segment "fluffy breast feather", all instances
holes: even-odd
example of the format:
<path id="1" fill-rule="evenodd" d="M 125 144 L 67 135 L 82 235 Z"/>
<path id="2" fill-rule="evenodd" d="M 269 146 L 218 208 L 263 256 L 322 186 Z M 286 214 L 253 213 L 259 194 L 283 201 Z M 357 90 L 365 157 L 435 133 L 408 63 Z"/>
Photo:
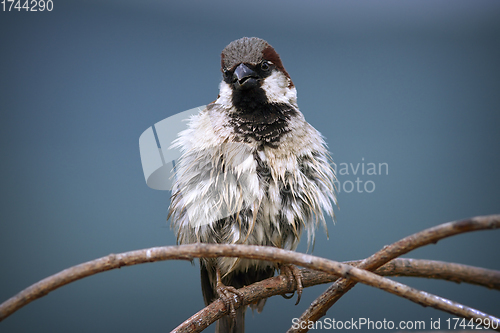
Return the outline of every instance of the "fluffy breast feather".
<path id="1" fill-rule="evenodd" d="M 303 228 L 308 231 L 308 242 L 313 242 L 316 226 L 321 222 L 326 227 L 323 210 L 332 216 L 335 199 L 333 185 L 334 175 L 329 163 L 324 141 L 319 133 L 305 121 L 300 112 L 289 121 L 290 131 L 284 135 L 277 147 L 263 146 L 258 142 L 241 142 L 228 124 L 228 114 L 232 110 L 224 109 L 223 105 L 212 104 L 199 114 L 191 118 L 188 129 L 182 132 L 173 146 L 181 149 L 183 154 L 177 165 L 171 205 L 169 213 L 181 244 L 198 242 L 213 243 L 238 243 L 275 246 L 287 249 L 296 249 Z M 236 261 L 226 261 L 221 270 L 227 272 L 234 269 Z M 239 269 L 244 270 L 256 263 L 243 260 Z"/>

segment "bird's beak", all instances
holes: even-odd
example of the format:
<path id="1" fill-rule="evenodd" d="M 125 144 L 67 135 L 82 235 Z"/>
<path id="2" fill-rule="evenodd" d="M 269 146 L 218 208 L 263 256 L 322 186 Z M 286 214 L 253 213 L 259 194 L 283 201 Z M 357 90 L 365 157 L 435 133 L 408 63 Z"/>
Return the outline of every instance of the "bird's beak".
<path id="1" fill-rule="evenodd" d="M 248 89 L 257 86 L 258 80 L 259 82 L 259 77 L 257 73 L 251 69 L 246 65 L 242 63 L 234 70 L 233 79 L 233 84 L 236 89 Z"/>

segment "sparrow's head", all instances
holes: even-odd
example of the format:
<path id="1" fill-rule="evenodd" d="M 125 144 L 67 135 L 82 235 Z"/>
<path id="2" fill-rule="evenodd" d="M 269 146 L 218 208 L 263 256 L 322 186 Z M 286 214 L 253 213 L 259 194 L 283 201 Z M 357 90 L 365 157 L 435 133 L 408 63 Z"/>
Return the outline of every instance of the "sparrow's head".
<path id="1" fill-rule="evenodd" d="M 253 37 L 251 38 L 245 37 L 234 41 L 224 48 L 221 55 L 221 69 L 223 76 L 223 80 L 220 86 L 220 93 L 219 102 L 222 104 L 231 104 L 236 106 L 241 99 L 246 100 L 251 99 L 259 104 L 263 103 L 276 104 L 296 104 L 296 91 L 291 79 L 284 67 L 278 54 L 271 45 L 261 39 Z"/>

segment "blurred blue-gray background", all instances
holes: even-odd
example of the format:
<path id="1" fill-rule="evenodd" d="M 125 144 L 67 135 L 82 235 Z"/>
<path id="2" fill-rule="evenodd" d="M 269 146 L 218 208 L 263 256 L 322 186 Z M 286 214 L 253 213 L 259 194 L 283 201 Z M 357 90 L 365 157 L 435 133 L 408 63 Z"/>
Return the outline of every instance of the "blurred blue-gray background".
<path id="1" fill-rule="evenodd" d="M 172 2 L 149 0 L 55 1 L 52 12 L 0 12 L 0 268 L 0 302 L 5 300 L 29 285 L 70 266 L 113 253 L 176 243 L 166 221 L 169 193 L 146 187 L 139 156 L 138 136 L 151 125 L 171 115 L 215 100 L 218 94 L 220 51 L 231 41 L 244 36 L 259 36 L 274 45 L 298 89 L 299 105 L 307 120 L 325 135 L 340 175 L 339 207 L 336 225 L 329 221 L 330 239 L 318 231 L 314 254 L 337 260 L 360 259 L 407 235 L 447 221 L 500 212 L 500 1 L 265 1 L 241 2 L 192 0 Z M 0 323 L 0 332 L 167 332 L 203 307 L 198 268 L 187 262 L 160 262 L 107 272 L 72 283 L 28 305 Z M 355 287 L 328 312 L 327 317 L 342 320 L 365 318 L 372 320 L 425 320 L 440 319 L 443 326 L 448 315 L 364 286 Z M 499 269 L 500 231 L 486 231 L 460 235 L 410 253 L 407 257 L 437 259 Z M 247 314 L 247 332 L 283 332 L 327 286 L 306 289 L 299 305 L 277 296 L 269 300 L 262 314 Z M 474 286 L 411 278 L 397 280 L 500 316 L 500 292 Z M 377 172 L 368 174 L 371 163 L 377 165 Z M 378 170 L 379 163 L 386 163 L 387 169 Z M 305 239 L 298 250 L 306 251 Z"/>

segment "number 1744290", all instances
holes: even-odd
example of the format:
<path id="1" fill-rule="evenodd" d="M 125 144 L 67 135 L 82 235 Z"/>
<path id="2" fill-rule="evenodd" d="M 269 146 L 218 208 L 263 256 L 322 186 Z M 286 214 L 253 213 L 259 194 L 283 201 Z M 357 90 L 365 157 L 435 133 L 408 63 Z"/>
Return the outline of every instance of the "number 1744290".
<path id="1" fill-rule="evenodd" d="M 0 3 L 2 6 L 2 11 L 6 12 L 7 11 L 19 11 L 17 12 L 26 11 L 34 12 L 43 11 L 52 11 L 54 7 L 53 0 L 2 0 Z"/>

